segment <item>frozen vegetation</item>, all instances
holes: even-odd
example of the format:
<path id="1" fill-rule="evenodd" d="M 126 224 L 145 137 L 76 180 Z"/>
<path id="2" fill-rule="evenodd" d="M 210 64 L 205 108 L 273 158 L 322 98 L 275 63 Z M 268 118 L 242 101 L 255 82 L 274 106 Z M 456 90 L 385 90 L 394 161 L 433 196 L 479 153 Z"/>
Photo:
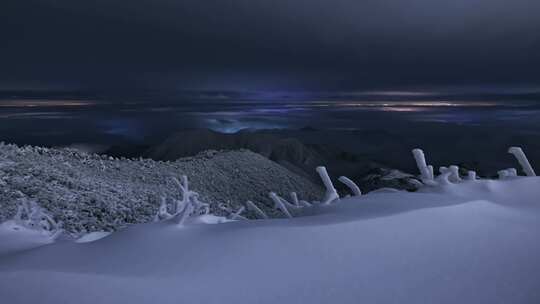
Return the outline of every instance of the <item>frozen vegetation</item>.
<path id="1" fill-rule="evenodd" d="M 433 169 L 420 149 L 413 151 L 422 182 L 415 193 L 386 188 L 362 194 L 353 180 L 346 177 L 331 179 L 325 167 L 316 168 L 326 191 L 319 192 L 315 200 L 298 193 L 270 192 L 266 194 L 273 204 L 260 209 L 261 203 L 243 201 L 237 205 L 217 205 L 221 216 L 215 214 L 210 207 L 192 187 L 190 178 L 180 176 L 171 181 L 179 195 L 155 209 L 154 222 L 131 226 L 114 233 L 96 232 L 86 234 L 74 241 L 58 238 L 61 224 L 35 203 L 21 203 L 15 215 L 0 225 L 0 296 L 10 303 L 216 303 L 540 303 L 540 181 L 521 149 L 509 148 L 516 157 L 521 169 L 510 168 L 502 170 L 498 180 L 479 179 L 473 170 L 463 176 L 454 164 Z M 351 194 L 344 196 L 336 192 L 334 182 L 345 184 Z"/>
<path id="2" fill-rule="evenodd" d="M 273 216 L 280 216 L 272 207 L 268 192 L 273 191 L 284 195 L 296 190 L 304 199 L 316 199 L 322 192 L 319 186 L 259 155 L 246 150 L 224 152 L 208 151 L 193 157 L 183 158 L 173 162 L 164 162 L 147 159 L 120 159 L 81 152 L 69 149 L 52 149 L 37 147 L 0 144 L 0 222 L 10 219 L 16 214 L 19 206 L 25 203 L 37 203 L 56 221 L 63 223 L 63 229 L 73 235 L 98 231 L 113 231 L 128 224 L 149 222 L 153 220 L 161 204 L 165 201 L 171 208 L 182 196 L 178 183 L 184 175 L 189 177 L 190 188 L 198 190 L 200 201 L 209 203 L 209 209 L 213 214 L 222 215 L 227 213 L 224 209 L 239 209 L 248 199 Z"/>

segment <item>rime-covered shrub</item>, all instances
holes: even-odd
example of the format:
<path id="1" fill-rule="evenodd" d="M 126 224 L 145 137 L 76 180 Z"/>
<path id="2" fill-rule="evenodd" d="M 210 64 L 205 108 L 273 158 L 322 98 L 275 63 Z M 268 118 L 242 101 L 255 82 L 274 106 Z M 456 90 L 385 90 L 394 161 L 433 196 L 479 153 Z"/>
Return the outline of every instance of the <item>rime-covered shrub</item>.
<path id="1" fill-rule="evenodd" d="M 200 201 L 209 203 L 209 212 L 218 215 L 229 215 L 219 206 L 225 206 L 237 212 L 246 200 L 250 200 L 271 217 L 281 216 L 280 212 L 273 209 L 273 204 L 267 192 L 287 193 L 299 189 L 299 195 L 308 199 L 319 198 L 322 192 L 320 187 L 259 155 L 248 151 L 232 151 L 228 152 L 206 151 L 197 156 L 182 159 L 172 162 L 161 162 L 148 159 L 118 159 L 103 155 L 89 154 L 70 149 L 55 149 L 28 146 L 22 147 L 9 144 L 0 144 L 0 222 L 11 220 L 15 215 L 22 200 L 36 201 L 54 219 L 62 222 L 66 232 L 74 236 L 96 231 L 112 231 L 131 224 L 153 221 L 162 201 L 161 197 L 165 197 L 168 204 L 183 197 L 172 177 L 181 181 L 183 175 L 188 175 L 191 188 L 198 190 Z M 246 216 L 256 218 L 253 213 Z"/>
<path id="2" fill-rule="evenodd" d="M 19 203 L 16 214 L 13 219 L 13 223 L 17 226 L 42 232 L 46 234 L 52 241 L 62 234 L 62 222 L 57 222 L 42 208 L 34 201 L 25 199 L 21 199 Z"/>

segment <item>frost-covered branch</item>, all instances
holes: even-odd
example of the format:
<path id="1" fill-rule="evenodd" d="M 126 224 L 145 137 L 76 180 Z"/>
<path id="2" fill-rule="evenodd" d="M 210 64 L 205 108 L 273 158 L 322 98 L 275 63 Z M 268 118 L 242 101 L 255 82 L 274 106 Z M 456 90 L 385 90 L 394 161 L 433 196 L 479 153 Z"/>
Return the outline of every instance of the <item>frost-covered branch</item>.
<path id="1" fill-rule="evenodd" d="M 19 226 L 35 230 L 39 230 L 47 233 L 51 240 L 55 240 L 59 236 L 63 233 L 62 222 L 57 222 L 50 216 L 46 213 L 44 209 L 39 206 L 35 201 L 24 199 L 22 199 L 18 207 L 17 212 L 13 220 Z"/>
<path id="2" fill-rule="evenodd" d="M 344 176 L 342 176 L 337 179 L 344 184 L 352 191 L 354 197 L 355 196 L 359 196 L 362 194 L 360 189 L 354 181 L 353 181 L 348 178 Z"/>
<path id="3" fill-rule="evenodd" d="M 421 178 L 424 182 L 427 181 L 432 181 L 434 178 L 433 171 L 433 167 L 428 166 L 426 162 L 425 157 L 423 150 L 417 148 L 412 150 L 413 155 L 415 159 L 417 166 L 421 174 Z"/>
<path id="4" fill-rule="evenodd" d="M 427 166 L 429 175 L 431 180 L 435 179 L 434 178 L 434 167 L 431 165 L 429 165 Z"/>
<path id="5" fill-rule="evenodd" d="M 474 181 L 477 179 L 477 175 L 476 171 L 470 170 L 468 171 L 467 180 Z"/>
<path id="6" fill-rule="evenodd" d="M 518 176 L 517 171 L 515 168 L 508 168 L 507 170 L 509 178 L 510 177 L 516 177 Z"/>
<path id="7" fill-rule="evenodd" d="M 321 178 L 326 189 L 325 197 L 323 199 L 322 204 L 329 204 L 333 201 L 339 199 L 339 195 L 338 195 L 336 190 L 334 187 L 325 167 L 324 166 L 320 166 L 316 168 L 316 170 Z"/>
<path id="8" fill-rule="evenodd" d="M 264 211 L 263 211 L 258 207 L 251 201 L 247 201 L 246 204 L 247 209 L 252 211 L 256 213 L 259 217 L 264 219 L 268 219 L 268 217 Z"/>
<path id="9" fill-rule="evenodd" d="M 522 169 L 527 176 L 536 176 L 536 174 L 523 151 L 520 147 L 510 147 L 508 151 L 508 153 L 512 154 L 518 161 L 522 168 Z"/>
<path id="10" fill-rule="evenodd" d="M 276 208 L 282 211 L 288 218 L 292 218 L 293 217 L 289 211 L 281 198 L 274 192 L 270 192 L 269 195 L 269 197 L 273 200 L 275 204 L 275 208 Z"/>
<path id="11" fill-rule="evenodd" d="M 184 205 L 184 208 L 175 215 L 175 220 L 178 225 L 183 225 L 186 219 L 192 214 L 195 209 L 194 209 L 193 205 L 188 203 L 189 204 Z"/>
<path id="12" fill-rule="evenodd" d="M 296 192 L 290 192 L 292 203 L 293 204 L 295 209 L 301 208 L 304 207 L 311 207 L 312 205 L 312 204 L 304 200 L 299 200 Z M 285 199 L 284 202 L 286 202 L 288 203 Z"/>
<path id="13" fill-rule="evenodd" d="M 222 203 L 218 205 L 219 209 L 220 209 L 226 213 L 226 218 L 230 220 L 249 220 L 246 217 L 241 215 L 246 209 L 246 207 L 242 206 L 235 211 L 234 209 L 230 207 L 225 204 Z"/>
<path id="14" fill-rule="evenodd" d="M 162 196 L 160 199 L 160 205 L 158 209 L 158 211 L 154 219 L 155 222 L 163 220 L 167 220 L 173 217 L 174 215 L 168 212 L 166 198 Z"/>
<path id="15" fill-rule="evenodd" d="M 299 207 L 300 206 L 299 203 L 298 197 L 296 192 L 291 192 L 291 196 L 292 204 Z"/>
<path id="16" fill-rule="evenodd" d="M 451 182 L 456 183 L 461 181 L 461 177 L 459 175 L 459 167 L 454 165 L 453 165 L 449 167 L 450 174 L 449 179 Z"/>
<path id="17" fill-rule="evenodd" d="M 237 219 L 246 220 L 248 219 L 240 215 L 245 211 L 245 207 L 243 206 L 241 206 L 236 212 L 232 213 L 229 217 L 229 219 L 234 220 L 239 220 Z"/>
<path id="18" fill-rule="evenodd" d="M 168 212 L 168 206 L 167 201 L 163 196 L 161 199 L 161 203 L 156 216 L 154 220 L 166 220 L 174 218 L 178 225 L 182 225 L 188 217 L 195 214 L 200 215 L 209 213 L 209 204 L 199 201 L 199 195 L 197 192 L 190 190 L 187 176 L 183 175 L 180 182 L 176 177 L 172 177 L 172 181 L 177 185 L 181 193 L 181 199 L 172 199 L 172 211 Z"/>
<path id="19" fill-rule="evenodd" d="M 501 170 L 497 172 L 498 174 L 499 179 L 507 179 L 515 177 L 517 177 L 517 170 L 514 168 L 510 168 L 502 170 Z"/>
<path id="20" fill-rule="evenodd" d="M 435 178 L 435 182 L 439 185 L 449 185 L 451 184 L 450 177 L 452 174 L 453 173 L 449 170 L 446 170 L 446 171 Z"/>

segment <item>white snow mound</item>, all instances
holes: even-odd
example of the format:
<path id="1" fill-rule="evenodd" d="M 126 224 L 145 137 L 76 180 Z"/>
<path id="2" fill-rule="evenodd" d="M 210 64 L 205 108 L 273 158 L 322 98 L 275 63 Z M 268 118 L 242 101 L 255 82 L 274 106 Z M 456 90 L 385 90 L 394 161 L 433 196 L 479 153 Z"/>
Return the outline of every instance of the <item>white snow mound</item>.
<path id="1" fill-rule="evenodd" d="M 540 303 L 540 177 L 518 177 L 499 181 L 466 181 L 445 186 L 427 187 L 416 193 L 403 192 L 377 193 L 342 199 L 332 205 L 307 207 L 304 216 L 286 219 L 229 222 L 216 225 L 204 225 L 220 221 L 191 219 L 191 223 L 179 227 L 171 221 L 133 226 L 107 236 L 97 235 L 95 241 L 80 243 L 61 241 L 30 250 L 0 254 L 0 295 L 4 303 L 89 303 L 161 303 L 341 303 Z M 0 249 L 18 233 L 31 244 L 39 244 L 34 235 L 16 231 L 5 225 L 0 228 Z"/>

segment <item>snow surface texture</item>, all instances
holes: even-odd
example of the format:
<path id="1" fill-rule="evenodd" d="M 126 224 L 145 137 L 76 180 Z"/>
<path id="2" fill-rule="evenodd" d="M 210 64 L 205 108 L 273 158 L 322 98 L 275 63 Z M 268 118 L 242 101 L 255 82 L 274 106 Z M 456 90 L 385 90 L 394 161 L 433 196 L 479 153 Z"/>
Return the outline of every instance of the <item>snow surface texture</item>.
<path id="1" fill-rule="evenodd" d="M 540 303 L 540 178 L 530 174 L 530 164 L 522 166 L 528 177 L 517 177 L 510 168 L 501 180 L 478 180 L 473 173 L 462 179 L 456 166 L 441 167 L 438 177 L 426 162 L 422 151 L 416 149 L 415 156 L 425 184 L 416 193 L 387 189 L 362 195 L 351 180 L 340 178 L 351 190 L 353 197 L 339 198 L 323 166 L 317 170 L 325 184 L 326 192 L 320 202 L 303 202 L 294 194 L 289 202 L 274 193 L 270 194 L 279 209 L 295 219 L 268 219 L 262 210 L 258 213 L 263 220 L 251 221 L 230 221 L 211 215 L 193 216 L 180 223 L 175 220 L 133 226 L 115 233 L 90 233 L 76 241 L 52 241 L 51 234 L 38 231 L 21 216 L 0 225 L 0 296 L 9 303 L 133 303 L 453 303 Z M 40 214 L 28 206 L 27 213 Z M 233 216 L 242 215 L 243 206 Z M 524 154 L 517 158 L 524 164 Z M 4 250 L 10 246 L 20 251 Z M 181 185 L 187 190 L 187 181 Z"/>
<path id="2" fill-rule="evenodd" d="M 80 243 L 61 241 L 32 250 L 0 256 L 0 293 L 4 302 L 12 304 L 33 303 L 160 303 L 420 303 L 540 303 L 540 177 L 519 177 L 502 181 L 482 180 L 427 187 L 420 192 L 375 193 L 342 199 L 332 204 L 310 208 L 312 215 L 298 218 L 232 222 L 219 225 L 192 224 L 179 226 L 173 221 L 133 226 L 105 237 L 93 235 Z M 6 227 L 0 229 L 0 240 L 29 239 L 36 247 L 41 239 L 27 231 L 11 231 Z"/>
<path id="3" fill-rule="evenodd" d="M 275 217 L 282 214 L 272 209 L 272 203 L 268 196 L 268 192 L 273 191 L 284 195 L 297 190 L 302 198 L 310 200 L 317 198 L 323 193 L 320 187 L 259 155 L 245 150 L 226 152 L 209 151 L 194 157 L 180 159 L 174 162 L 159 162 L 147 159 L 134 160 L 128 159 L 117 159 L 104 156 L 92 155 L 69 149 L 51 149 L 36 147 L 20 147 L 0 143 L 0 223 L 13 218 L 21 204 L 32 200 L 38 203 L 55 221 L 62 222 L 64 230 L 74 235 L 88 232 L 113 231 L 128 224 L 149 222 L 154 219 L 163 198 L 170 204 L 182 195 L 172 177 L 180 179 L 183 174 L 188 176 L 191 188 L 199 192 L 201 201 L 210 203 L 210 211 L 217 215 L 226 213 L 220 206 L 224 206 L 235 210 L 248 200 L 253 201 L 261 209 Z M 251 217 L 249 211 L 246 216 Z"/>

